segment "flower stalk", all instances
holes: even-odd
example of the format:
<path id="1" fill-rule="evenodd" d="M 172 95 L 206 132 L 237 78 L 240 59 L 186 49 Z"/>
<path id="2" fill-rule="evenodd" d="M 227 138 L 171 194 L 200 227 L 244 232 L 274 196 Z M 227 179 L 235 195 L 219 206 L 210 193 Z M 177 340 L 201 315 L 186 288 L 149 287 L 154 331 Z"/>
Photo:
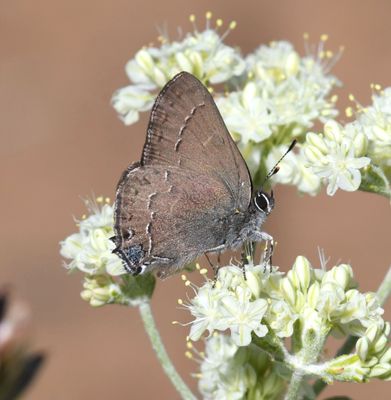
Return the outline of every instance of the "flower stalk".
<path id="1" fill-rule="evenodd" d="M 162 341 L 158 330 L 155 323 L 149 301 L 145 301 L 138 306 L 139 310 L 144 326 L 146 332 L 147 332 L 153 348 L 164 371 L 183 400 L 196 400 L 196 398 L 176 370 L 169 357 Z"/>

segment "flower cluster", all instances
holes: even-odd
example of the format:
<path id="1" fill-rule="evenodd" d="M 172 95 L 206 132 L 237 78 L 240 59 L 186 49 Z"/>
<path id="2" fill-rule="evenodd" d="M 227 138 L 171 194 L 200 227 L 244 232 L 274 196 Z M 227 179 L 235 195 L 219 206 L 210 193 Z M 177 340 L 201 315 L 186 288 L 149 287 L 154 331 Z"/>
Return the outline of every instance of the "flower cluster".
<path id="1" fill-rule="evenodd" d="M 79 232 L 71 235 L 61 242 L 61 248 L 60 252 L 63 257 L 73 260 L 66 266 L 71 270 L 77 269 L 87 274 L 96 275 L 105 273 L 115 276 L 120 275 L 125 273 L 121 259 L 111 252 L 115 247 L 113 242 L 109 240 L 113 235 L 113 209 L 108 198 L 97 197 L 96 202 L 87 200 L 86 203 L 90 213 L 89 217 L 84 216 L 77 224 L 79 228 Z"/>
<path id="2" fill-rule="evenodd" d="M 113 254 L 114 244 L 111 239 L 113 235 L 113 208 L 108 198 L 99 197 L 94 201 L 85 201 L 90 214 L 77 221 L 79 232 L 72 234 L 60 243 L 61 248 L 60 252 L 62 256 L 72 260 L 65 266 L 71 271 L 79 271 L 85 274 L 81 298 L 95 307 L 116 303 L 116 304 L 137 305 L 149 298 L 152 294 L 155 282 L 154 277 L 149 274 L 135 277 L 128 275 L 125 270 L 122 261 L 117 255 Z"/>
<path id="3" fill-rule="evenodd" d="M 279 183 L 296 185 L 300 191 L 314 195 L 318 193 L 323 181 L 327 186 L 327 194 L 334 195 L 338 188 L 347 191 L 354 191 L 358 189 L 379 193 L 390 198 L 391 163 L 391 88 L 387 88 L 379 94 L 373 96 L 373 104 L 365 108 L 357 103 L 356 119 L 343 126 L 333 120 L 329 120 L 324 124 L 323 133 L 307 133 L 305 141 L 297 146 L 298 151 L 289 155 L 281 163 L 282 173 L 273 177 L 274 181 Z M 285 152 L 286 146 L 280 146 L 270 152 L 267 161 L 269 167 Z M 353 111 L 351 107 L 346 110 L 349 116 L 353 115 Z"/>
<path id="4" fill-rule="evenodd" d="M 219 269 L 215 282 L 208 280 L 200 288 L 194 287 L 197 295 L 185 306 L 194 318 L 191 324 L 189 338 L 195 341 L 201 338 L 205 331 L 209 331 L 209 337 L 216 332 L 230 330 L 230 339 L 233 344 L 240 347 L 262 343 L 262 348 L 266 350 L 271 343 L 279 343 L 275 357 L 280 357 L 294 369 L 299 364 L 306 374 L 316 374 L 327 380 L 364 380 L 374 376 L 381 367 L 382 377 L 391 374 L 390 354 L 387 348 L 387 339 L 389 324 L 384 322 L 381 316 L 383 312 L 374 293 L 359 293 L 353 278 L 352 268 L 346 264 L 337 265 L 329 270 L 312 268 L 306 257 L 299 256 L 290 271 L 285 275 L 274 268 L 271 272 L 264 271 L 264 266 L 250 263 L 242 268 L 233 265 Z M 356 369 L 350 363 L 349 372 L 343 373 L 335 368 L 335 364 L 340 365 L 341 359 L 332 360 L 322 367 L 318 366 L 312 368 L 310 364 L 318 361 L 320 351 L 326 339 L 331 334 L 338 337 L 352 335 L 360 338 L 357 344 Z M 292 355 L 285 349 L 283 338 L 292 337 Z"/>
<path id="5" fill-rule="evenodd" d="M 209 11 L 206 16 L 207 20 L 206 30 L 199 32 L 195 27 L 194 32 L 189 33 L 180 41 L 170 41 L 168 37 L 162 35 L 158 38 L 161 43 L 160 47 L 147 47 L 138 51 L 133 59 L 126 64 L 126 72 L 132 84 L 115 92 L 112 101 L 114 107 L 121 117 L 125 124 L 129 125 L 137 121 L 139 117 L 139 112 L 145 111 L 151 108 L 158 89 L 162 88 L 168 80 L 181 71 L 186 71 L 194 75 L 206 84 L 217 84 L 226 82 L 231 79 L 242 75 L 245 69 L 245 63 L 239 52 L 232 47 L 224 44 L 223 40 L 227 33 L 220 35 L 217 30 L 224 24 L 219 18 L 216 22 L 216 30 L 210 28 L 210 22 L 212 15 Z M 233 20 L 229 26 L 229 30 L 235 29 L 236 24 Z M 196 17 L 192 15 L 189 19 L 194 23 Z"/>
<path id="6" fill-rule="evenodd" d="M 234 343 L 230 337 L 222 334 L 215 334 L 206 340 L 205 351 L 201 356 L 201 362 L 198 387 L 204 399 L 208 400 L 217 399 L 241 399 L 246 398 L 247 400 L 258 399 L 274 399 L 280 397 L 285 385 L 284 380 L 276 373 L 275 369 L 268 356 L 256 346 L 239 347 Z"/>

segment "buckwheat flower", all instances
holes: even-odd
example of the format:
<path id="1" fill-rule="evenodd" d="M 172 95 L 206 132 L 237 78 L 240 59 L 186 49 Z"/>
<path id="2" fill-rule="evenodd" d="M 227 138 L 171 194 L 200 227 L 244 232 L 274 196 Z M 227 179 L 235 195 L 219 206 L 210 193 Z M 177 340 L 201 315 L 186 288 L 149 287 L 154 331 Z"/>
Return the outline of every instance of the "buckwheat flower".
<path id="1" fill-rule="evenodd" d="M 250 289 L 238 287 L 236 291 L 236 296 L 225 296 L 221 301 L 226 312 L 224 317 L 227 321 L 227 325 L 231 332 L 232 341 L 239 346 L 245 346 L 251 343 L 251 333 L 253 332 L 260 337 L 265 336 L 268 331 L 266 325 L 262 324 L 261 321 L 264 316 L 267 309 L 267 301 L 263 299 L 257 299 L 253 301 L 250 301 L 251 295 Z"/>
<path id="2" fill-rule="evenodd" d="M 250 82 L 245 85 L 242 91 L 232 92 L 226 96 L 217 99 L 217 104 L 227 126 L 234 138 L 238 138 L 243 145 L 251 141 L 257 143 L 263 141 L 271 136 L 272 132 L 271 126 L 275 123 L 275 115 L 270 112 L 269 106 L 267 100 L 263 99 L 261 95 L 260 90 L 254 82 Z"/>
<path id="3" fill-rule="evenodd" d="M 205 30 L 199 31 L 195 28 L 193 32 L 187 33 L 181 41 L 171 41 L 166 37 L 158 37 L 161 43 L 160 47 L 146 47 L 138 51 L 133 59 L 128 62 L 125 69 L 131 85 L 121 89 L 115 92 L 112 99 L 112 104 L 126 125 L 130 125 L 138 120 L 139 112 L 145 111 L 151 108 L 158 90 L 162 88 L 173 76 L 182 71 L 190 72 L 207 85 L 226 82 L 235 77 L 241 76 L 245 69 L 245 63 L 238 50 L 222 42 L 230 30 L 235 28 L 236 24 L 231 22 L 227 31 L 220 35 L 218 31 L 220 23 L 213 29 L 209 25 L 210 15 L 207 14 L 207 25 Z"/>
<path id="4" fill-rule="evenodd" d="M 289 42 L 281 41 L 279 42 L 272 42 L 269 46 L 261 45 L 254 53 L 249 55 L 246 59 L 248 73 L 262 90 L 262 97 L 268 100 L 271 112 L 275 114 L 276 126 L 291 126 L 295 129 L 290 133 L 297 136 L 313 125 L 314 121 L 318 119 L 322 121 L 326 118 L 331 118 L 337 115 L 335 105 L 336 97 L 330 95 L 333 88 L 340 84 L 334 76 L 329 74 L 334 58 L 331 54 L 326 63 L 323 53 L 323 42 L 315 54 L 309 53 L 301 58 Z"/>
<path id="5" fill-rule="evenodd" d="M 83 286 L 84 289 L 81 294 L 82 299 L 89 302 L 91 306 L 96 307 L 118 302 L 122 295 L 121 289 L 117 282 L 114 281 L 111 276 L 105 275 L 99 275 L 95 276 L 85 276 Z"/>
<path id="6" fill-rule="evenodd" d="M 361 175 L 360 170 L 371 162 L 368 157 L 363 156 L 363 152 L 365 148 L 365 141 L 360 133 L 353 135 L 351 130 L 347 132 L 343 127 L 336 122 L 329 120 L 324 127 L 324 136 L 311 133 L 307 134 L 304 152 L 308 160 L 308 165 L 311 171 L 327 182 L 327 195 L 334 195 L 338 188 L 348 191 L 354 191 L 359 188 L 361 181 Z"/>
<path id="7" fill-rule="evenodd" d="M 188 308 L 191 313 L 195 318 L 192 324 L 189 336 L 190 339 L 196 341 L 201 337 L 203 333 L 207 330 L 211 333 L 216 329 L 225 330 L 228 326 L 226 321 L 223 317 L 224 315 L 224 311 L 222 307 L 221 300 L 223 297 L 228 295 L 224 289 L 213 288 L 213 284 L 211 282 L 207 282 L 198 292 L 196 297 L 192 301 Z"/>
<path id="8" fill-rule="evenodd" d="M 300 58 L 298 54 L 294 49 L 291 43 L 284 41 L 279 41 L 275 42 L 271 42 L 269 46 L 262 45 L 252 54 L 246 57 L 247 69 L 253 73 L 256 77 L 263 81 L 269 81 L 278 83 L 289 78 L 291 76 L 295 76 L 298 74 L 300 65 Z"/>
<path id="9" fill-rule="evenodd" d="M 231 337 L 235 344 L 239 346 L 247 346 L 251 341 L 251 333 L 253 332 L 258 336 L 263 336 L 267 333 L 267 329 L 265 325 L 261 323 L 267 309 L 267 300 L 259 298 L 254 298 L 254 291 L 257 292 L 257 281 L 255 277 L 250 278 L 249 285 L 243 275 L 243 270 L 235 266 L 230 266 L 226 268 L 220 268 L 218 274 L 216 282 L 207 280 L 203 286 L 197 290 L 197 294 L 186 307 L 195 318 L 192 322 L 189 338 L 196 342 L 207 329 L 211 335 L 215 330 L 222 331 L 230 329 L 231 333 Z"/>
<path id="10" fill-rule="evenodd" d="M 363 131 L 369 140 L 369 155 L 377 164 L 387 167 L 391 167 L 391 88 L 386 88 L 378 94 L 372 96 L 372 105 L 365 108 L 361 107 L 358 114 L 357 123 Z"/>
<path id="11" fill-rule="evenodd" d="M 109 239 L 114 235 L 113 230 L 113 207 L 108 204 L 102 204 L 103 200 L 99 199 L 101 205 L 92 203 L 88 204 L 90 213 L 88 217 L 78 222 L 79 232 L 71 235 L 59 244 L 62 246 L 60 252 L 62 256 L 71 260 L 67 265 L 68 269 L 73 270 L 77 269 L 88 274 L 97 275 L 107 273 L 114 276 L 124 274 L 125 270 L 122 262 L 119 257 L 112 253 L 115 244 Z"/>
<path id="12" fill-rule="evenodd" d="M 272 182 L 297 186 L 297 188 L 300 192 L 309 194 L 313 196 L 320 192 L 321 184 L 321 178 L 310 170 L 307 165 L 307 161 L 303 153 L 302 147 L 296 144 L 297 152 L 290 151 L 280 163 L 280 171 L 272 177 Z M 287 150 L 289 145 L 274 146 L 269 153 L 266 162 L 268 170 L 270 170 Z"/>
<path id="13" fill-rule="evenodd" d="M 112 100 L 112 104 L 114 108 L 120 116 L 125 125 L 130 125 L 138 121 L 140 112 L 149 110 L 152 106 L 154 100 L 154 96 L 148 90 L 155 87 L 148 85 L 132 85 L 119 89 L 113 95 Z"/>
<path id="14" fill-rule="evenodd" d="M 292 336 L 293 332 L 293 326 L 295 322 L 299 316 L 285 301 L 281 300 L 272 300 L 267 312 L 266 319 L 272 329 L 275 331 L 277 336 L 282 337 L 288 337 Z"/>

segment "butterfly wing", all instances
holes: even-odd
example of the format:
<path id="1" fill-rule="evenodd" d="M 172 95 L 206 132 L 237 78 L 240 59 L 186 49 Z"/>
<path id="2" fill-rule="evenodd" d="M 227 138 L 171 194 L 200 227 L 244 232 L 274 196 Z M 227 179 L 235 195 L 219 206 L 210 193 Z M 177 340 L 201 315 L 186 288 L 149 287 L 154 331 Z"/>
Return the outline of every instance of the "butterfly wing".
<path id="1" fill-rule="evenodd" d="M 165 267 L 160 270 L 166 275 L 180 268 L 208 250 L 224 244 L 227 219 L 227 214 L 235 213 L 234 206 L 228 188 L 213 176 L 200 174 L 195 177 L 193 172 L 179 167 L 159 165 L 153 166 L 142 166 L 136 162 L 123 175 L 118 185 L 115 212 L 115 229 L 117 246 L 116 253 L 124 259 L 130 273 L 141 273 L 145 268 L 151 270 L 157 267 Z"/>
<path id="2" fill-rule="evenodd" d="M 237 208 L 243 211 L 247 210 L 251 198 L 252 188 L 251 178 L 246 164 L 236 145 L 230 135 L 210 93 L 200 81 L 189 73 L 181 72 L 172 79 L 162 90 L 156 100 L 151 113 L 146 142 L 144 146 L 141 163 L 143 165 L 175 165 L 193 171 L 218 177 L 228 188 Z"/>
<path id="3" fill-rule="evenodd" d="M 252 184 L 246 164 L 227 130 L 220 114 L 208 90 L 193 75 L 183 72 L 174 77 L 162 90 L 157 99 L 152 110 L 141 162 L 133 164 L 124 173 L 118 185 L 115 208 L 115 252 L 122 257 L 130 272 L 139 273 L 146 269 L 151 270 L 158 266 L 168 273 L 182 267 L 204 252 L 223 244 L 229 228 L 229 218 L 239 210 L 244 214 L 248 209 L 251 200 Z"/>

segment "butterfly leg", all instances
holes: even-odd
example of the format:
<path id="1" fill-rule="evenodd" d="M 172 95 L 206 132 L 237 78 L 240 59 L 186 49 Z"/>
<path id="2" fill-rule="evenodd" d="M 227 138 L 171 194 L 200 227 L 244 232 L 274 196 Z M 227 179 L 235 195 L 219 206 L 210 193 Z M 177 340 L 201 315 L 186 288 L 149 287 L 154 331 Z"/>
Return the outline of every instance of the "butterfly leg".
<path id="1" fill-rule="evenodd" d="M 268 264 L 271 272 L 272 266 L 271 262 L 272 260 L 272 256 L 274 249 L 274 241 L 272 236 L 265 232 L 259 231 L 253 231 L 248 239 L 256 242 L 265 241 L 266 245 L 263 257 L 263 261 L 265 266 L 265 271 Z"/>

